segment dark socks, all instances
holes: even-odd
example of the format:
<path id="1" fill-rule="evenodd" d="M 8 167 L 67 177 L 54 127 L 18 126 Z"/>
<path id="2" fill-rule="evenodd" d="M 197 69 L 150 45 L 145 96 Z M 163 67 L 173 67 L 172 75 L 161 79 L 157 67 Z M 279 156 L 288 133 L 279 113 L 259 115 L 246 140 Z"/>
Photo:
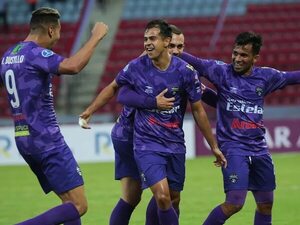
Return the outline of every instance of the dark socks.
<path id="1" fill-rule="evenodd" d="M 79 220 L 80 216 L 75 206 L 71 203 L 67 203 L 60 205 L 53 208 L 31 219 L 22 222 L 15 225 L 35 225 L 39 224 L 46 225 L 60 224 L 64 223 L 70 225 L 74 225 L 72 224 L 68 224 L 67 222 Z M 80 225 L 82 223 L 75 223 L 76 225 Z"/>
<path id="2" fill-rule="evenodd" d="M 254 225 L 271 225 L 272 223 L 272 216 L 270 215 L 264 215 L 260 213 L 257 211 L 255 212 Z"/>
<path id="3" fill-rule="evenodd" d="M 219 205 L 211 211 L 211 212 L 203 224 L 204 225 L 223 225 L 225 222 L 229 217 L 225 215 L 221 208 L 221 206 Z"/>
<path id="4" fill-rule="evenodd" d="M 112 212 L 110 218 L 110 225 L 128 225 L 132 213 L 134 209 L 134 207 L 129 204 L 122 199 L 120 199 L 115 207 Z"/>

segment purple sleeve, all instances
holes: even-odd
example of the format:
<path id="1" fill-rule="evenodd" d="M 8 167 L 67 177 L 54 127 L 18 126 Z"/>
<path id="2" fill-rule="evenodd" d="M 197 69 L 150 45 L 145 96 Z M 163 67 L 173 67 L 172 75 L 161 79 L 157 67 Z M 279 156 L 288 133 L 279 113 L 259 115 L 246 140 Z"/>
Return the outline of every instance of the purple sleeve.
<path id="1" fill-rule="evenodd" d="M 117 99 L 118 102 L 122 104 L 130 107 L 148 109 L 153 109 L 157 108 L 156 98 L 149 96 L 144 95 L 140 95 L 126 85 L 120 89 Z"/>
<path id="2" fill-rule="evenodd" d="M 266 94 L 270 93 L 279 89 L 281 89 L 288 85 L 299 84 L 300 82 L 300 71 L 286 72 L 279 71 L 275 69 L 271 68 L 268 68 L 263 71 L 266 74 L 271 74 L 271 78 L 268 83 L 267 89 L 266 90 Z"/>
<path id="3" fill-rule="evenodd" d="M 31 65 L 37 69 L 37 70 L 45 72 L 51 74 L 58 74 L 59 65 L 64 59 L 65 58 L 61 56 L 48 49 L 44 49 L 44 48 L 39 47 L 34 49 L 34 53 L 32 56 L 31 61 Z"/>
<path id="4" fill-rule="evenodd" d="M 292 72 L 286 72 L 285 75 L 287 85 L 296 84 L 300 84 L 300 71 L 294 71 Z"/>
<path id="5" fill-rule="evenodd" d="M 213 89 L 206 87 L 205 88 L 203 91 L 201 100 L 208 105 L 213 107 L 216 108 L 218 99 L 217 94 Z"/>

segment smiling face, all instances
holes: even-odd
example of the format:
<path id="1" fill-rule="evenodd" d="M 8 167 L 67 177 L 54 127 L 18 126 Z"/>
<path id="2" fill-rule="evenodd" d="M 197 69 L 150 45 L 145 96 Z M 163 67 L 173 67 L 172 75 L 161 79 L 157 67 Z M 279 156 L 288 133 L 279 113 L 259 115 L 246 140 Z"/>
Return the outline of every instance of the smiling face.
<path id="1" fill-rule="evenodd" d="M 160 34 L 160 29 L 155 27 L 153 28 L 147 29 L 144 34 L 144 48 L 146 52 L 150 59 L 155 60 L 159 58 L 162 54 L 162 53 L 166 51 L 171 39 L 167 37 L 168 38 L 163 38 Z"/>
<path id="2" fill-rule="evenodd" d="M 259 56 L 260 55 L 254 55 L 253 53 L 252 44 L 240 45 L 238 45 L 236 44 L 233 49 L 232 54 L 232 64 L 235 72 L 236 72 L 241 75 L 249 75 L 251 72 L 253 66 L 256 62 Z"/>
<path id="3" fill-rule="evenodd" d="M 184 48 L 184 35 L 182 34 L 177 34 L 173 33 L 172 35 L 172 39 L 168 47 L 169 47 L 169 53 L 177 56 L 181 54 L 183 52 Z"/>

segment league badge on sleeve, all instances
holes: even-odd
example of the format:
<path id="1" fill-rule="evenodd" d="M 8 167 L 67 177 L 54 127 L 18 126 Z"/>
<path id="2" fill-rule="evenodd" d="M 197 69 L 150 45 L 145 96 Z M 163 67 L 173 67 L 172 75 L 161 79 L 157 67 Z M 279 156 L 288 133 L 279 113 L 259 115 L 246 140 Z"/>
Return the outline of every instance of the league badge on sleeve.
<path id="1" fill-rule="evenodd" d="M 43 57 L 45 57 L 46 58 L 51 56 L 54 55 L 54 52 L 48 49 L 44 49 L 41 53 Z"/>

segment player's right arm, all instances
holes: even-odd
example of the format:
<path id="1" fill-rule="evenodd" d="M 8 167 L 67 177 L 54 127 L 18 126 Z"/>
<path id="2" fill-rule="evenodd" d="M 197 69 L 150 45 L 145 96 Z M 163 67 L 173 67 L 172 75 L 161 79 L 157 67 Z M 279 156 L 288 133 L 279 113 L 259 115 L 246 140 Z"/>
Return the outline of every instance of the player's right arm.
<path id="1" fill-rule="evenodd" d="M 87 129 L 91 128 L 88 125 L 88 123 L 93 113 L 97 111 L 98 109 L 102 107 L 106 104 L 114 97 L 117 92 L 119 88 L 119 87 L 116 81 L 114 79 L 111 83 L 102 90 L 88 107 L 80 114 L 80 118 L 84 119 L 86 124 L 82 126 L 83 128 Z"/>
<path id="2" fill-rule="evenodd" d="M 69 58 L 65 58 L 60 64 L 58 70 L 59 74 L 76 74 L 80 72 L 87 64 L 91 57 L 98 44 L 104 37 L 107 34 L 108 30 L 108 26 L 105 24 L 101 22 L 96 22 L 93 29 L 92 28 L 91 36 L 87 42 L 85 44 L 79 51 Z"/>
<path id="3" fill-rule="evenodd" d="M 216 108 L 218 99 L 217 93 L 212 89 L 208 87 L 201 83 L 201 84 L 202 93 L 201 100 L 208 105 L 213 107 Z"/>

